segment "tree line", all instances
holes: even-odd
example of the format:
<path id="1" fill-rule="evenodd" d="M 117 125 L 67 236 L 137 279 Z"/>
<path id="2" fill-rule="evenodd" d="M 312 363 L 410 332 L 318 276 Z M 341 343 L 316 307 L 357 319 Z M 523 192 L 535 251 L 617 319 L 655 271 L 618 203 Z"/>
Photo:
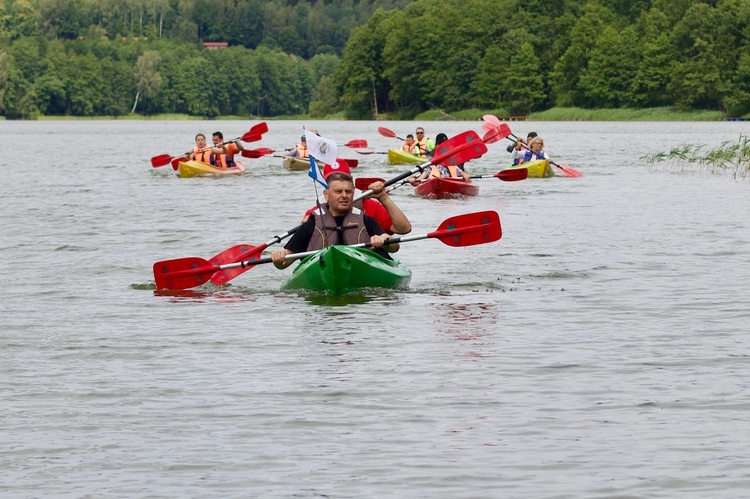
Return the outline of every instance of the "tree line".
<path id="1" fill-rule="evenodd" d="M 360 1 L 350 0 L 287 1 L 229 0 L 0 0 L 0 114 L 8 118 L 31 118 L 39 114 L 80 116 L 175 113 L 212 117 L 227 115 L 279 116 L 309 113 L 316 118 L 339 112 L 350 118 L 371 118 L 383 113 L 407 118 L 425 110 L 502 109 L 511 114 L 526 114 L 558 106 L 590 108 L 640 108 L 674 105 L 679 108 L 723 110 L 729 116 L 750 114 L 750 3 L 745 0 L 473 0 Z M 229 48 L 208 51 L 200 42 L 227 41 Z"/>

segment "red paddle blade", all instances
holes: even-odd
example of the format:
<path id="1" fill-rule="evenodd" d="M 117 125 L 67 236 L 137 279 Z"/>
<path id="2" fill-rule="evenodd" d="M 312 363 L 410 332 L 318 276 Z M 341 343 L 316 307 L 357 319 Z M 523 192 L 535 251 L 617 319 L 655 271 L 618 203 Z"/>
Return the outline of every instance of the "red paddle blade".
<path id="1" fill-rule="evenodd" d="M 346 147 L 353 148 L 367 148 L 368 144 L 366 140 L 364 139 L 354 139 L 344 144 Z"/>
<path id="2" fill-rule="evenodd" d="M 344 158 L 344 159 L 349 167 L 352 168 L 356 168 L 358 165 L 358 160 L 356 159 L 350 159 Z"/>
<path id="3" fill-rule="evenodd" d="M 369 186 L 373 183 L 378 182 L 385 182 L 385 180 L 381 178 L 371 177 L 359 177 L 355 179 L 355 188 L 364 191 L 369 190 Z"/>
<path id="4" fill-rule="evenodd" d="M 483 142 L 488 143 L 493 143 L 498 141 L 503 138 L 505 138 L 512 134 L 511 130 L 507 124 L 501 124 L 488 131 L 483 138 Z"/>
<path id="5" fill-rule="evenodd" d="M 482 126 L 482 129 L 486 131 L 490 131 L 495 129 L 497 125 L 492 124 L 488 123 L 484 123 Z"/>
<path id="6" fill-rule="evenodd" d="M 488 124 L 496 126 L 500 126 L 501 122 L 496 116 L 489 114 L 483 116 L 483 120 Z"/>
<path id="7" fill-rule="evenodd" d="M 492 130 L 490 130 L 483 136 L 482 141 L 486 144 L 490 144 L 496 142 L 500 140 L 500 137 L 497 136 L 496 132 L 493 128 Z"/>
<path id="8" fill-rule="evenodd" d="M 581 173 L 574 169 L 565 165 L 559 165 L 555 164 L 556 167 L 562 171 L 565 176 L 570 177 L 581 177 L 582 175 Z"/>
<path id="9" fill-rule="evenodd" d="M 452 217 L 444 221 L 439 227 L 437 231 L 428 234 L 428 237 L 437 237 L 445 244 L 456 247 L 482 244 L 497 241 L 502 237 L 502 232 L 498 213 L 493 211 L 483 211 Z"/>
<path id="10" fill-rule="evenodd" d="M 173 157 L 173 156 L 167 154 L 163 154 L 151 158 L 151 163 L 154 168 L 160 167 L 169 164 Z"/>
<path id="11" fill-rule="evenodd" d="M 471 160 L 480 157 L 487 152 L 487 148 L 476 132 L 470 130 L 461 133 L 447 140 L 439 145 L 435 149 L 435 155 L 430 163 L 434 164 L 453 165 L 457 165 Z"/>
<path id="12" fill-rule="evenodd" d="M 241 141 L 246 142 L 250 142 L 259 141 L 262 139 L 262 135 L 248 132 L 240 138 Z"/>
<path id="13" fill-rule="evenodd" d="M 210 262 L 198 257 L 183 258 L 158 262 L 154 264 L 153 269 L 156 285 L 158 289 L 164 289 L 181 290 L 205 284 L 216 271 L 216 267 L 210 264 Z"/>
<path id="14" fill-rule="evenodd" d="M 266 155 L 273 154 L 275 151 L 269 148 L 257 148 L 259 149 L 247 150 L 242 150 L 240 154 L 244 157 L 253 158 L 258 158 L 262 157 Z"/>
<path id="15" fill-rule="evenodd" d="M 171 163 L 173 170 L 177 171 L 179 167 L 179 163 L 185 160 L 185 158 L 181 157 L 180 158 L 176 158 L 171 161 Z"/>
<path id="16" fill-rule="evenodd" d="M 268 132 L 268 126 L 266 122 L 260 122 L 252 127 L 246 135 L 261 135 L 267 132 Z"/>
<path id="17" fill-rule="evenodd" d="M 218 266 L 250 259 L 253 256 L 260 254 L 266 246 L 255 247 L 247 244 L 239 244 L 225 250 L 216 255 L 209 260 L 211 264 Z M 223 285 L 253 267 L 250 265 L 243 268 L 239 267 L 230 269 L 219 270 L 211 276 L 210 281 L 216 285 Z"/>
<path id="18" fill-rule="evenodd" d="M 396 133 L 389 129 L 384 127 L 378 127 L 378 132 L 383 136 L 392 138 L 396 137 Z"/>
<path id="19" fill-rule="evenodd" d="M 519 181 L 528 178 L 528 169 L 511 169 L 503 170 L 497 173 L 493 176 L 501 180 L 506 181 Z"/>

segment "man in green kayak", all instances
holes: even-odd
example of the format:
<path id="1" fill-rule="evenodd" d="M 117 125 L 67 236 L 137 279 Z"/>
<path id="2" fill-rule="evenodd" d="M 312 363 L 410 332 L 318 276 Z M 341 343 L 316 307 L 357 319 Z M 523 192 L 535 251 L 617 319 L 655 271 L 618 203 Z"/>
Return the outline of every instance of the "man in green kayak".
<path id="1" fill-rule="evenodd" d="M 350 245 L 368 242 L 372 245 L 374 251 L 386 258 L 391 258 L 388 254 L 399 251 L 399 243 L 384 244 L 389 237 L 375 219 L 366 215 L 359 209 L 353 206 L 354 186 L 352 177 L 345 173 L 338 172 L 330 175 L 326 179 L 328 186 L 324 193 L 326 203 L 311 215 L 294 234 L 284 248 L 273 252 L 270 256 L 277 269 L 284 269 L 292 262 L 284 258 L 290 254 L 322 249 L 331 245 L 339 244 Z M 388 195 L 384 190 L 373 197 Z"/>

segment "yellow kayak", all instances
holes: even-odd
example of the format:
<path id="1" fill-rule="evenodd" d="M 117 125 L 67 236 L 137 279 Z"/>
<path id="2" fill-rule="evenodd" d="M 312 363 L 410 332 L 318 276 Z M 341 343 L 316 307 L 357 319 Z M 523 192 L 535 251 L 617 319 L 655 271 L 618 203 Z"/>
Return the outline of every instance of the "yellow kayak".
<path id="1" fill-rule="evenodd" d="M 421 163 L 426 162 L 429 158 L 422 156 L 417 156 L 403 150 L 399 149 L 388 149 L 388 162 L 391 164 L 398 164 Z"/>
<path id="2" fill-rule="evenodd" d="M 541 160 L 535 160 L 526 162 L 506 168 L 506 170 L 527 168 L 528 172 L 528 178 L 546 178 L 554 176 L 555 174 L 548 160 L 543 159 Z"/>
<path id="3" fill-rule="evenodd" d="M 245 170 L 245 164 L 241 162 L 236 162 L 237 166 L 229 168 L 218 168 L 206 163 L 190 160 L 191 161 L 180 162 L 178 166 L 178 175 L 183 178 L 196 176 L 217 175 L 242 175 Z"/>
<path id="4" fill-rule="evenodd" d="M 284 168 L 294 171 L 306 171 L 310 169 L 310 162 L 308 158 L 301 158 L 288 156 L 284 156 L 282 164 Z"/>

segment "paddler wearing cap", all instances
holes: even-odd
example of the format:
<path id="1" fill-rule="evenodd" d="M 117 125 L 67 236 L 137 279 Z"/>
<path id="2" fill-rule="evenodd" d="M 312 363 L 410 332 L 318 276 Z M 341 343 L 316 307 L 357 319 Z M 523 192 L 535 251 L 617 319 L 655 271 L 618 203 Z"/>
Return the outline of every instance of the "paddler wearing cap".
<path id="1" fill-rule="evenodd" d="M 273 252 L 271 258 L 276 268 L 283 269 L 292 263 L 284 259 L 288 254 L 317 250 L 333 245 L 349 245 L 370 242 L 374 251 L 389 259 L 389 254 L 400 250 L 397 243 L 385 245 L 388 235 L 375 219 L 365 214 L 362 209 L 354 206 L 354 183 L 351 175 L 342 171 L 335 171 L 326 177 L 328 187 L 324 192 L 325 203 L 316 209 L 294 234 L 284 248 Z M 384 189 L 374 196 L 379 199 L 387 194 Z"/>
<path id="2" fill-rule="evenodd" d="M 410 222 L 401 210 L 385 191 L 385 185 L 381 180 L 370 184 L 367 189 L 374 192 L 373 197 L 369 197 L 359 201 L 354 202 L 354 206 L 363 210 L 365 214 L 375 219 L 382 228 L 390 235 L 397 234 L 408 234 L 412 229 Z M 351 176 L 351 171 L 347 162 L 343 159 L 337 158 L 333 165 L 325 164 L 323 171 L 324 180 L 333 173 L 338 172 L 346 173 Z M 302 219 L 303 224 L 312 212 L 318 209 L 317 206 L 308 209 Z"/>
<path id="3" fill-rule="evenodd" d="M 301 141 L 296 147 L 291 155 L 292 157 L 305 158 L 309 158 L 309 154 L 305 135 L 301 135 Z"/>

